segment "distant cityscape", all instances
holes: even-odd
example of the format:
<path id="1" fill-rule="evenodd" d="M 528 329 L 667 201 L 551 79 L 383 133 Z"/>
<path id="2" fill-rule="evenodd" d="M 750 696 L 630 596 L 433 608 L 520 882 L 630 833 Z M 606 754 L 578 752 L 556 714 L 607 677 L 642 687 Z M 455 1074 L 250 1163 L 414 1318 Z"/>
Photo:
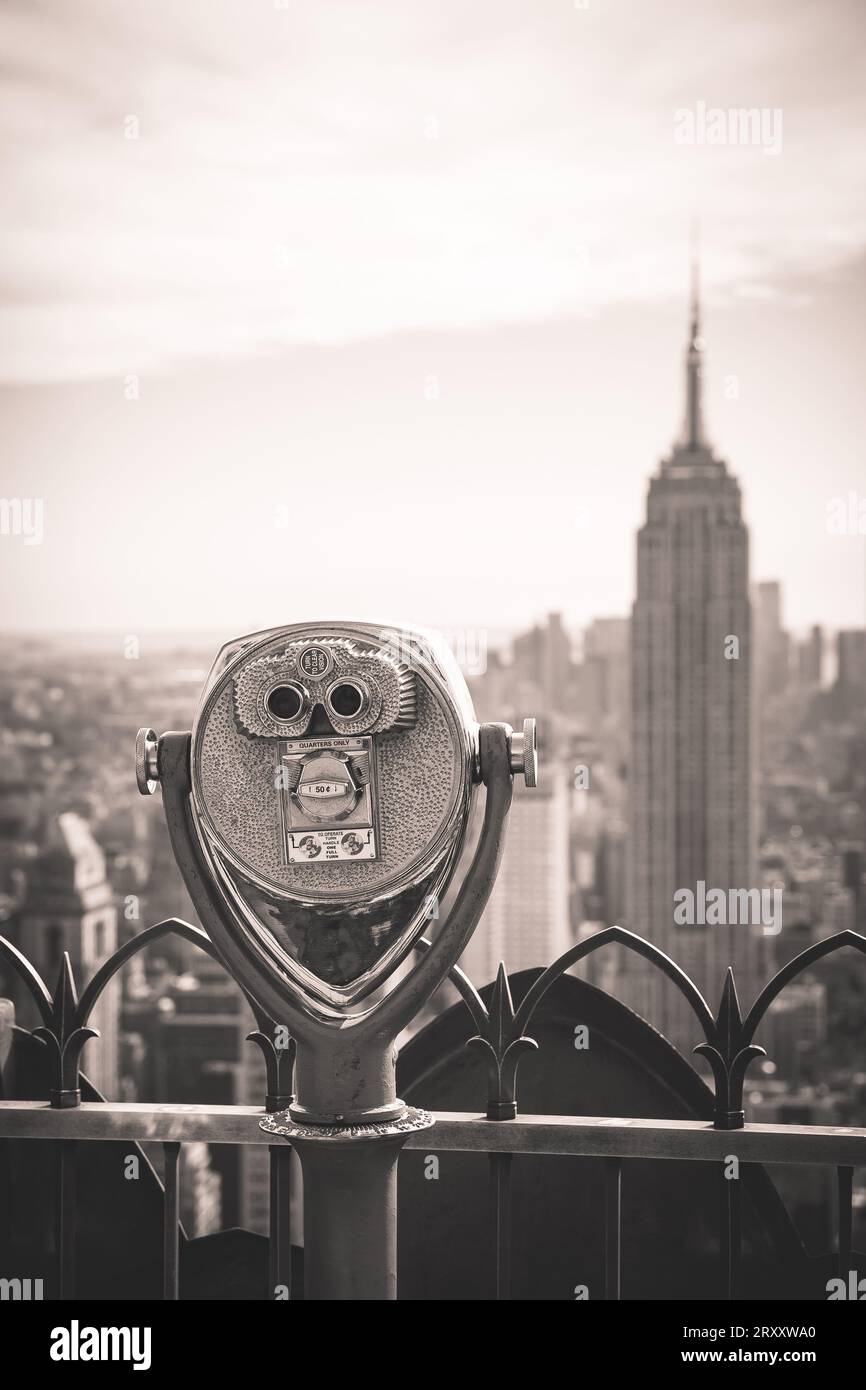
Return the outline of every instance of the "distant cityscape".
<path id="1" fill-rule="evenodd" d="M 738 482 L 709 445 L 701 407 L 701 331 L 695 294 L 685 360 L 685 422 L 676 445 L 650 482 L 646 522 L 638 536 L 637 594 L 631 615 L 600 615 L 580 632 L 569 631 L 557 612 L 490 649 L 474 635 L 465 664 L 479 720 L 540 718 L 541 787 L 530 794 L 517 787 L 504 863 L 486 914 L 461 963 L 479 987 L 491 981 L 502 959 L 511 973 L 547 964 L 571 944 L 615 923 L 647 936 L 689 972 L 715 1010 L 730 963 L 745 1008 L 771 974 L 809 944 L 845 929 L 866 929 L 866 630 L 787 632 L 780 581 L 752 584 Z M 0 638 L 0 928 L 53 986 L 67 951 L 80 986 L 121 942 L 166 916 L 196 920 L 168 846 L 162 818 L 138 796 L 133 773 L 132 740 L 137 727 L 188 729 L 216 643 L 210 638 L 99 641 L 70 634 L 63 639 L 11 636 Z M 254 1021 L 235 983 L 196 949 L 172 938 L 138 956 L 105 993 L 94 1020 L 103 1042 L 84 1058 L 89 1080 L 105 1096 L 123 1100 L 260 1104 L 266 1084 L 261 1056 L 244 1040 Z M 866 959 L 852 952 L 834 956 L 784 990 L 758 1037 L 770 1055 L 752 1068 L 745 1101 L 749 1120 L 846 1125 L 861 1119 L 866 1098 L 866 1058 L 860 1051 Z M 267 1232 L 268 1176 L 266 1148 L 184 1145 L 183 1220 L 191 1236 L 235 1225 Z M 639 960 L 617 947 L 594 954 L 575 971 L 641 1013 L 688 1056 L 700 1038 L 680 999 Z M 701 887 L 726 893 L 778 892 L 780 922 L 677 921 L 675 895 Z M 808 1236 L 824 1237 L 831 1203 L 786 1175 L 787 1193 Z M 35 1026 L 33 1007 L 10 974 L 0 975 L 0 999 L 12 999 L 18 1024 Z M 0 1001 L 0 1040 L 13 1015 Z M 858 1218 L 863 1219 L 866 1195 L 857 1192 Z M 451 1001 L 443 989 L 433 1007 Z"/>

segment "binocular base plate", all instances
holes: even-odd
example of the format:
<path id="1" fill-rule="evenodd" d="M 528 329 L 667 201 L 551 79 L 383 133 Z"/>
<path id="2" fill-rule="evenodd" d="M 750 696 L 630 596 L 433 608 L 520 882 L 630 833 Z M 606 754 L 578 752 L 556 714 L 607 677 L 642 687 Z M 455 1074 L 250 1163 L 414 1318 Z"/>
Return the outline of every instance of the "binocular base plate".
<path id="1" fill-rule="evenodd" d="M 344 1143 L 368 1139 L 404 1136 L 412 1132 L 424 1130 L 433 1126 L 434 1118 L 429 1112 L 413 1107 L 406 1107 L 404 1114 L 390 1121 L 341 1125 L 322 1125 L 301 1123 L 293 1119 L 289 1110 L 267 1115 L 259 1121 L 260 1128 L 269 1133 L 275 1134 L 291 1141 L 318 1141 Z"/>

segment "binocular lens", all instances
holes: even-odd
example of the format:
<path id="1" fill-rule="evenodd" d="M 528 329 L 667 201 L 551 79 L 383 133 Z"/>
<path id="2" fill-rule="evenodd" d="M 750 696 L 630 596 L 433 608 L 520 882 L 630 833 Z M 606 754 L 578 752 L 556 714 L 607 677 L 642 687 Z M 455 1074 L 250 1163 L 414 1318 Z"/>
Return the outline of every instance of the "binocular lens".
<path id="1" fill-rule="evenodd" d="M 296 718 L 302 709 L 304 702 L 304 694 L 298 687 L 291 685 L 278 685 L 267 696 L 267 707 L 271 714 L 280 721 L 290 721 Z"/>
<path id="2" fill-rule="evenodd" d="M 365 703 L 365 696 L 359 687 L 349 682 L 340 682 L 332 688 L 329 694 L 329 702 L 334 712 L 342 718 L 351 718 L 357 716 L 361 711 Z"/>

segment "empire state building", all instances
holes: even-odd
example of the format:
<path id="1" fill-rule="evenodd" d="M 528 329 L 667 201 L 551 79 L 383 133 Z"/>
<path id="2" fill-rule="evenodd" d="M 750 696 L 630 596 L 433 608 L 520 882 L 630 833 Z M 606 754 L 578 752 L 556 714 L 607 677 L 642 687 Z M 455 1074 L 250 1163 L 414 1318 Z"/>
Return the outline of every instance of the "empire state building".
<path id="1" fill-rule="evenodd" d="M 674 916 L 677 890 L 749 890 L 754 881 L 752 767 L 752 630 L 749 594 L 749 536 L 741 514 L 740 485 L 706 440 L 702 408 L 702 341 L 697 280 L 694 275 L 689 339 L 685 359 L 685 415 L 681 438 L 649 483 L 646 520 L 637 537 L 637 590 L 631 630 L 632 708 L 631 802 L 627 925 L 671 955 L 694 980 L 714 1010 L 718 1004 L 728 963 L 734 967 L 741 1004 L 751 1003 L 756 978 L 758 943 L 754 925 L 708 925 Z M 625 1000 L 687 1054 L 702 1035 L 680 992 L 644 963 L 630 958 L 625 964 Z"/>

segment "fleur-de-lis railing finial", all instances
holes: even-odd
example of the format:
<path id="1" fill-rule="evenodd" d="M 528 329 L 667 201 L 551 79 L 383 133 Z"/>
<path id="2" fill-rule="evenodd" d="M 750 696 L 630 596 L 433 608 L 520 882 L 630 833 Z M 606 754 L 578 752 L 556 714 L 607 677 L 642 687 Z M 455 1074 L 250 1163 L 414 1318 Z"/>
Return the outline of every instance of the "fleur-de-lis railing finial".
<path id="1" fill-rule="evenodd" d="M 693 1049 L 695 1053 L 706 1058 L 712 1070 L 715 1083 L 715 1107 L 714 1128 L 732 1130 L 744 1127 L 743 1089 L 746 1070 L 751 1060 L 767 1055 L 764 1048 L 752 1044 L 743 1024 L 733 971 L 728 967 L 714 1028 L 714 1041 L 700 1044 Z"/>
<path id="2" fill-rule="evenodd" d="M 246 1040 L 253 1042 L 259 1047 L 265 1061 L 267 1081 L 265 1108 L 271 1114 L 287 1109 L 294 1101 L 293 1079 L 296 1050 L 296 1042 L 282 1025 L 276 1025 L 253 1001 L 249 1000 L 259 1027 L 246 1035 Z"/>
<path id="3" fill-rule="evenodd" d="M 469 1046 L 476 1045 L 485 1051 L 488 1073 L 488 1093 L 487 1118 L 498 1120 L 515 1118 L 517 1113 L 516 1090 L 516 1075 L 520 1059 L 528 1051 L 537 1050 L 539 1044 L 535 1040 L 515 1031 L 515 1014 L 507 975 L 504 963 L 500 963 L 483 1029 L 467 1041 Z"/>
<path id="4" fill-rule="evenodd" d="M 9 941 L 0 936 L 0 959 L 7 960 L 24 984 L 39 1010 L 42 1022 L 32 1033 L 51 1053 L 50 1103 L 53 1108 L 73 1108 L 80 1104 L 80 1065 L 82 1049 L 89 1038 L 99 1038 L 99 1031 L 89 1026 L 90 1016 L 104 990 L 118 970 L 135 954 L 163 936 L 175 934 L 195 945 L 222 964 L 208 936 L 203 930 L 180 919 L 168 918 L 142 931 L 123 945 L 101 965 L 79 999 L 69 954 L 64 953 L 56 988 L 53 997 L 40 975 L 25 956 Z M 296 1043 L 289 1036 L 277 1038 L 278 1028 L 249 996 L 245 995 L 256 1019 L 259 1028 L 247 1037 L 258 1044 L 264 1054 L 267 1078 L 266 1109 L 273 1110 L 283 1109 L 293 1100 L 292 1081 Z"/>
<path id="5" fill-rule="evenodd" d="M 64 952 L 52 1001 L 50 1020 L 33 1030 L 33 1035 L 50 1049 L 52 1057 L 51 1068 L 52 1080 L 50 1103 L 53 1108 L 73 1108 L 80 1104 L 80 1056 L 85 1043 L 91 1038 L 100 1037 L 99 1031 L 81 1021 L 76 987 L 69 954 Z"/>

